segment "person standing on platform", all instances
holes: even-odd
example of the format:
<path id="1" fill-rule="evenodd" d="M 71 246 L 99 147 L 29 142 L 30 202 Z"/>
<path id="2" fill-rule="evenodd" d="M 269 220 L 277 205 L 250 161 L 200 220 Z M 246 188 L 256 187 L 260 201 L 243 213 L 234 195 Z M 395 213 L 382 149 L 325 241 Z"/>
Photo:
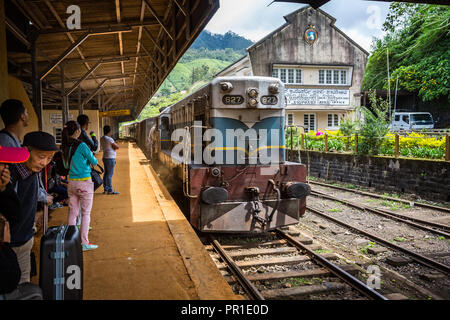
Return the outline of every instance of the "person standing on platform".
<path id="1" fill-rule="evenodd" d="M 62 134 L 62 144 L 63 158 L 65 167 L 69 169 L 68 182 L 69 208 L 68 225 L 76 225 L 76 221 L 80 211 L 82 216 L 81 223 L 81 238 L 83 251 L 97 249 L 97 245 L 89 243 L 88 237 L 91 211 L 93 202 L 94 190 L 94 184 L 91 178 L 91 165 L 97 165 L 98 161 L 94 156 L 87 144 L 78 139 L 81 133 L 80 125 L 74 121 L 69 121 L 64 126 Z"/>
<path id="2" fill-rule="evenodd" d="M 98 148 L 98 141 L 94 132 L 92 130 L 88 136 L 87 132 L 89 128 L 90 120 L 88 116 L 84 114 L 80 114 L 77 118 L 77 121 L 81 128 L 81 133 L 78 139 L 86 144 L 93 153 L 94 153 L 94 155 Z M 80 210 L 78 217 L 77 218 L 77 224 L 78 228 L 80 228 L 82 215 Z"/>
<path id="3" fill-rule="evenodd" d="M 105 125 L 103 129 L 104 135 L 100 140 L 101 149 L 103 150 L 103 156 L 102 160 L 104 165 L 105 170 L 104 179 L 103 186 L 104 184 L 104 194 L 110 194 L 115 195 L 119 194 L 118 192 L 113 190 L 112 183 L 112 178 L 116 161 L 116 150 L 120 148 L 116 142 L 111 137 L 111 133 L 112 133 L 110 125 Z"/>
<path id="4" fill-rule="evenodd" d="M 84 114 L 82 114 L 77 117 L 77 121 L 79 124 L 81 128 L 81 133 L 79 139 L 81 141 L 85 143 L 94 154 L 97 151 L 98 147 L 98 141 L 94 132 L 92 130 L 88 136 L 87 132 L 89 128 L 90 120 L 88 116 Z"/>
<path id="5" fill-rule="evenodd" d="M 15 218 L 15 222 L 11 224 L 11 246 L 17 256 L 21 271 L 21 278 L 20 283 L 29 282 L 31 268 L 30 259 L 30 255 L 34 239 L 34 233 L 33 229 L 37 207 L 39 199 L 40 173 L 52 160 L 54 155 L 60 149 L 56 146 L 55 139 L 52 135 L 45 132 L 36 131 L 25 134 L 23 145 L 28 149 L 30 156 L 26 162 L 22 163 L 17 163 L 10 166 L 10 183 L 20 203 L 20 207 Z"/>

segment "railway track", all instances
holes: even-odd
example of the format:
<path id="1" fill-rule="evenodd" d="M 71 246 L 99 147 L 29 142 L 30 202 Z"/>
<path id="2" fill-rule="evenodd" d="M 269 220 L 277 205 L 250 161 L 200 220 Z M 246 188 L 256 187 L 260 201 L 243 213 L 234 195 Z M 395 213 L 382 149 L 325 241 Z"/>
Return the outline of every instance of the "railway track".
<path id="1" fill-rule="evenodd" d="M 347 192 L 358 194 L 375 198 L 387 200 L 415 206 L 439 211 L 450 214 L 450 208 L 443 207 L 424 203 L 407 200 L 377 194 L 359 190 L 351 189 L 343 187 L 315 181 L 308 180 L 309 184 L 330 188 Z"/>
<path id="2" fill-rule="evenodd" d="M 351 207 L 361 210 L 366 211 L 401 222 L 413 227 L 434 233 L 445 237 L 450 238 L 450 227 L 447 225 L 437 223 L 404 215 L 391 211 L 383 209 L 379 209 L 373 208 L 369 206 L 360 204 L 350 201 L 332 196 L 326 194 L 322 192 L 316 190 L 312 190 L 311 195 L 339 202 Z"/>
<path id="3" fill-rule="evenodd" d="M 374 234 L 338 219 L 327 214 L 321 210 L 314 208 L 310 206 L 307 206 L 307 210 L 321 217 L 331 221 L 337 224 L 345 227 L 365 236 L 374 241 L 384 246 L 407 255 L 417 262 L 423 265 L 433 269 L 445 273 L 448 277 L 450 274 L 450 266 L 444 264 L 408 249 L 393 243 Z"/>
<path id="4" fill-rule="evenodd" d="M 208 247 L 219 269 L 224 273 L 229 270 L 232 276 L 226 277 L 230 284 L 239 283 L 249 298 L 257 300 L 272 299 L 303 299 L 316 297 L 338 299 L 346 296 L 350 299 L 365 299 L 388 300 L 385 296 L 372 289 L 356 277 L 360 270 L 350 265 L 342 264 L 337 256 L 331 253 L 318 253 L 323 249 L 307 240 L 298 240 L 282 230 L 278 229 L 266 237 L 262 237 L 256 241 L 246 242 L 242 240 L 226 244 L 221 243 L 216 237 L 210 235 L 210 243 Z M 278 271 L 263 269 L 271 266 Z"/>

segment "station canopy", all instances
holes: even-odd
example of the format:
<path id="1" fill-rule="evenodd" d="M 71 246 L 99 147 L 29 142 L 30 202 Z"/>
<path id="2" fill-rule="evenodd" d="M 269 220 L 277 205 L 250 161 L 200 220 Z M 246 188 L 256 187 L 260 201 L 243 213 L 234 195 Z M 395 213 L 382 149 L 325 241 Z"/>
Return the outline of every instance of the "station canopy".
<path id="1" fill-rule="evenodd" d="M 81 0 L 77 1 L 23 0 L 10 0 L 5 2 L 8 58 L 8 72 L 20 78 L 33 100 L 33 104 L 40 116 L 42 109 L 59 108 L 66 102 L 71 109 L 83 107 L 105 111 L 127 109 L 131 110 L 131 115 L 122 119 L 122 121 L 137 117 L 148 101 L 156 92 L 177 62 L 203 29 L 219 7 L 219 0 Z"/>
<path id="2" fill-rule="evenodd" d="M 327 3 L 331 1 L 332 0 L 273 0 L 273 2 L 288 2 L 293 3 L 308 4 L 312 6 L 312 7 L 316 9 Z M 437 0 L 405 0 L 401 1 L 383 0 L 364 0 L 366 1 L 370 1 L 389 2 L 400 2 L 421 4 L 436 4 L 438 5 L 445 4 L 449 1 Z"/>

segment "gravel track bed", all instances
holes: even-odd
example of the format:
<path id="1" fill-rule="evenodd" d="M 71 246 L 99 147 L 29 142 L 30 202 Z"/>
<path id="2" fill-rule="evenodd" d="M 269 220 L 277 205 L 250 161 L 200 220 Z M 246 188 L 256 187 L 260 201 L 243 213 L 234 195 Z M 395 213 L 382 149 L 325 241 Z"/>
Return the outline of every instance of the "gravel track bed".
<path id="1" fill-rule="evenodd" d="M 325 194 L 360 204 L 377 209 L 382 209 L 392 211 L 406 216 L 435 222 L 450 225 L 450 214 L 429 208 L 407 205 L 407 204 L 391 200 L 377 198 L 346 191 L 331 188 L 318 185 L 311 185 L 313 190 L 325 193 Z M 312 198 L 311 196 L 308 200 Z"/>
<path id="2" fill-rule="evenodd" d="M 367 252 L 368 246 L 375 248 L 379 248 L 383 246 L 376 244 L 369 244 L 365 246 L 358 246 L 356 243 L 358 239 L 371 240 L 344 227 L 339 226 L 332 222 L 308 211 L 301 219 L 298 227 L 301 231 L 306 229 L 313 234 L 315 238 L 319 239 L 332 246 L 336 246 L 348 253 L 353 252 L 352 257 L 358 264 L 358 254 L 361 258 L 365 257 L 370 259 L 373 263 L 395 271 L 401 274 L 413 282 L 446 299 L 450 299 L 450 278 L 441 273 L 437 273 L 443 278 L 429 280 L 426 275 L 435 274 L 435 270 L 417 263 L 413 262 L 401 267 L 394 267 L 386 262 L 386 258 L 393 256 L 398 257 L 407 257 L 407 255 L 399 253 L 387 247 L 385 252 L 374 255 Z M 343 217 L 339 216 L 337 218 L 344 221 L 361 228 L 367 230 L 367 227 L 359 226 L 353 221 L 343 219 Z M 430 239 L 430 242 L 425 241 L 426 244 L 433 246 L 443 241 L 435 239 Z M 428 254 L 440 252 L 435 247 L 425 250 Z M 434 258 L 441 262 L 450 262 L 449 256 L 438 259 Z M 384 235 L 377 231 L 376 235 L 388 239 Z M 416 248 L 411 246 L 415 252 L 420 252 Z M 308 202 L 311 203 L 313 197 L 311 197 Z M 398 244 L 404 246 L 404 242 Z M 445 247 L 448 253 L 447 243 Z M 320 225 L 325 228 L 318 227 Z"/>
<path id="3" fill-rule="evenodd" d="M 430 232 L 419 229 L 383 216 L 350 207 L 332 200 L 325 199 L 318 197 L 308 197 L 308 205 L 323 211 L 327 214 L 344 222 L 367 231 L 402 247 L 416 252 L 425 254 L 434 253 L 450 252 L 450 240 Z M 327 226 L 334 223 L 323 218 L 319 224 L 324 224 Z M 317 219 L 314 216 L 313 222 Z"/>

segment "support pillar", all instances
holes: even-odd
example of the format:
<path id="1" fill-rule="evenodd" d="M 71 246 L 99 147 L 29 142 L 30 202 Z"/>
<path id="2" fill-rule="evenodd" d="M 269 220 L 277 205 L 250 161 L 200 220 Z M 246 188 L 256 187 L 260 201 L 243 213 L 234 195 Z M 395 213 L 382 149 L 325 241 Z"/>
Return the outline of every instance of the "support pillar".
<path id="1" fill-rule="evenodd" d="M 78 88 L 78 111 L 79 115 L 83 114 L 84 110 L 82 102 L 81 90 L 82 90 L 80 85 Z"/>
<path id="2" fill-rule="evenodd" d="M 0 104 L 5 100 L 9 99 L 8 75 L 7 54 L 6 29 L 6 22 L 5 15 L 4 0 L 0 0 Z"/>
<path id="3" fill-rule="evenodd" d="M 69 119 L 69 112 L 68 97 L 65 93 L 64 73 L 65 66 L 63 65 L 65 64 L 61 64 L 61 89 L 62 109 L 62 126 L 64 126 Z"/>
<path id="4" fill-rule="evenodd" d="M 36 39 L 33 39 L 31 49 L 31 53 L 32 75 L 32 91 L 33 97 L 32 101 L 34 109 L 35 109 L 38 120 L 38 127 L 41 132 L 43 127 L 42 114 L 42 107 L 43 103 L 42 100 L 42 81 L 40 80 L 40 76 L 38 72 L 37 61 L 36 56 L 37 58 L 37 52 Z"/>

